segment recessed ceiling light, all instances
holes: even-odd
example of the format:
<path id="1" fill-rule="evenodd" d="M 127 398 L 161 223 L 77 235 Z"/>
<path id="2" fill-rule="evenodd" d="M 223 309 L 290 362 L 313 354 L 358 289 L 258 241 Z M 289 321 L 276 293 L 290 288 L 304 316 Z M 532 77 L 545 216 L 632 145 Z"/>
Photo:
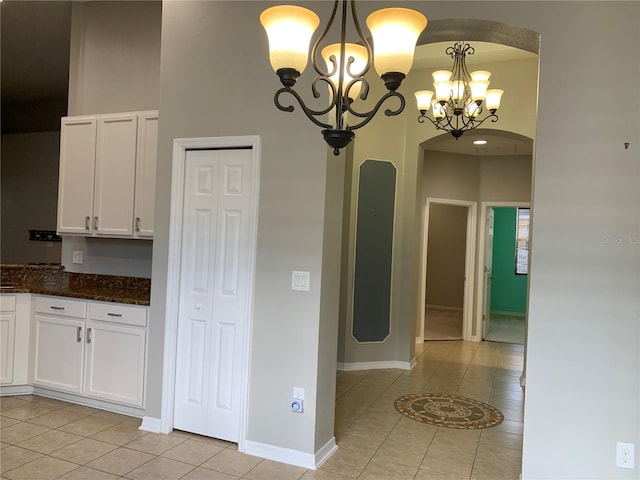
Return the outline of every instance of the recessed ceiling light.
<path id="1" fill-rule="evenodd" d="M 475 145 L 482 145 L 487 144 L 487 141 L 485 140 L 474 140 L 473 143 Z"/>

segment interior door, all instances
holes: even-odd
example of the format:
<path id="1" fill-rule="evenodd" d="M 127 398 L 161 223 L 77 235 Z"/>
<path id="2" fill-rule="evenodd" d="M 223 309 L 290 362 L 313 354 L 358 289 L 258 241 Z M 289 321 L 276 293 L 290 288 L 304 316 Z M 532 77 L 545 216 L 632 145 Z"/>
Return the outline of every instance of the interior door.
<path id="1" fill-rule="evenodd" d="M 493 244 L 494 228 L 494 212 L 493 208 L 489 207 L 486 213 L 484 246 L 485 244 L 484 261 L 484 283 L 483 306 L 483 332 L 482 339 L 486 338 L 489 332 L 490 324 L 491 298 L 491 283 L 493 278 L 492 271 Z"/>
<path id="2" fill-rule="evenodd" d="M 249 235 L 251 226 L 251 178 L 253 174 L 252 149 L 237 149 L 233 150 L 189 150 L 186 156 L 181 257 L 174 416 L 174 428 L 235 442 L 239 439 L 240 410 L 240 368 L 249 313 L 250 257 Z"/>

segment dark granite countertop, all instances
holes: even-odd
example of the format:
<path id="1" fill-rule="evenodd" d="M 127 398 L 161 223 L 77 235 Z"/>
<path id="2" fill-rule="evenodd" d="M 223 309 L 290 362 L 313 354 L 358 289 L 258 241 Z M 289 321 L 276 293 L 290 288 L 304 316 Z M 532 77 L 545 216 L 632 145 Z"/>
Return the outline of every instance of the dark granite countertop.
<path id="1" fill-rule="evenodd" d="M 128 277 L 67 272 L 59 265 L 0 265 L 0 277 L 2 286 L 0 293 L 27 293 L 58 296 L 127 304 L 148 306 L 150 302 L 150 279 L 134 277 Z"/>

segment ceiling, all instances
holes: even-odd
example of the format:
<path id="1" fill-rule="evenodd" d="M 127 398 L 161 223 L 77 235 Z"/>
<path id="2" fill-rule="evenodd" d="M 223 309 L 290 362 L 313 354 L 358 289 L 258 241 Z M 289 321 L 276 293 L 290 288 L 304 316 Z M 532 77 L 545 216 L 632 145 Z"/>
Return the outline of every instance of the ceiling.
<path id="1" fill-rule="evenodd" d="M 71 1 L 28 1 L 6 0 L 0 4 L 1 34 L 1 99 L 3 110 L 3 132 L 14 115 L 4 113 L 11 105 L 20 109 L 23 104 L 63 100 L 65 104 L 68 92 L 69 53 L 71 14 Z M 526 155 L 532 153 L 532 141 L 521 136 L 497 130 L 485 129 L 467 132 L 458 140 L 447 134 L 432 139 L 424 146 L 430 150 L 472 155 Z M 467 64 L 516 60 L 535 58 L 535 54 L 511 47 L 483 42 L 472 42 L 476 54 L 467 56 Z M 421 45 L 416 48 L 414 68 L 446 68 L 451 61 L 444 52 L 451 42 Z M 472 140 L 481 137 L 489 142 L 483 146 L 473 145 Z"/>

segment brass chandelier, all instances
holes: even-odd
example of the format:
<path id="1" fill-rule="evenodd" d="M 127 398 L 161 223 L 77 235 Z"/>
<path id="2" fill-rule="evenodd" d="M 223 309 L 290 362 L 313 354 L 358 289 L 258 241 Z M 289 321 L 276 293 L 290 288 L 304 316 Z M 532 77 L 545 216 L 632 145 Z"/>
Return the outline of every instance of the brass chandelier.
<path id="1" fill-rule="evenodd" d="M 373 12 L 365 21 L 371 33 L 372 43 L 363 32 L 356 14 L 355 0 L 334 0 L 332 13 L 325 27 L 309 51 L 311 39 L 320 22 L 319 18 L 313 11 L 297 6 L 285 5 L 268 8 L 261 13 L 260 20 L 267 33 L 269 44 L 271 66 L 277 74 L 283 86 L 274 94 L 274 103 L 278 109 L 291 113 L 294 109 L 294 105 L 281 102 L 281 95 L 290 95 L 295 99 L 306 116 L 315 124 L 323 128 L 322 133 L 327 144 L 332 147 L 335 155 L 353 139 L 355 130 L 369 123 L 388 99 L 397 98 L 399 102 L 398 109 L 385 109 L 385 116 L 399 115 L 405 107 L 405 99 L 397 90 L 412 66 L 415 47 L 418 37 L 427 25 L 427 18 L 419 12 L 403 8 L 387 8 Z M 305 68 L 309 59 L 317 75 L 311 85 L 313 98 L 320 98 L 320 86 L 323 82 L 329 88 L 329 102 L 325 107 L 316 110 L 308 107 L 294 87 Z M 388 90 L 368 112 L 360 112 L 352 105 L 359 99 L 366 100 L 369 92 L 369 84 L 365 77 L 372 64 Z M 340 41 L 321 48 L 339 12 Z M 347 43 L 347 18 L 349 11 L 359 43 Z M 356 121 L 352 124 L 347 123 L 347 114 Z M 319 53 L 323 61 L 318 60 Z"/>
<path id="2" fill-rule="evenodd" d="M 474 129 L 490 118 L 493 123 L 499 119 L 496 113 L 499 107 L 503 90 L 497 89 L 488 90 L 490 71 L 476 71 L 469 73 L 466 64 L 466 55 L 474 54 L 475 50 L 469 43 L 458 41 L 452 46 L 447 48 L 445 53 L 453 59 L 453 70 L 440 70 L 433 72 L 434 86 L 435 91 L 425 90 L 415 92 L 417 107 L 420 112 L 418 120 L 421 124 L 428 120 L 438 129 L 448 132 L 457 140 L 466 131 Z M 425 115 L 431 106 L 432 118 Z"/>

